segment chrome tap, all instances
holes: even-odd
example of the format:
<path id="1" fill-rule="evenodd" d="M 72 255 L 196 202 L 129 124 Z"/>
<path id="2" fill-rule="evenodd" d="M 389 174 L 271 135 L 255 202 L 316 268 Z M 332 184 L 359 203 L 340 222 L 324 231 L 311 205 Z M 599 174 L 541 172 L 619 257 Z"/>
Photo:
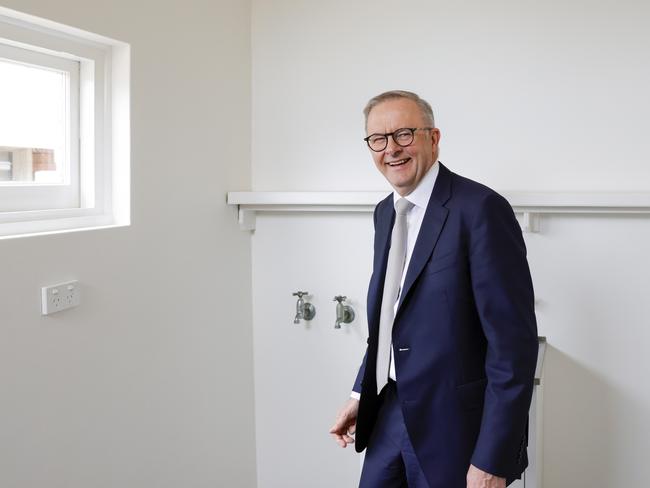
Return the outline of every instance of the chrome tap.
<path id="1" fill-rule="evenodd" d="M 296 305 L 296 314 L 294 320 L 294 324 L 299 324 L 301 320 L 309 321 L 313 319 L 315 315 L 316 311 L 314 306 L 310 303 L 306 302 L 302 297 L 308 295 L 308 292 L 304 291 L 298 291 L 292 294 L 298 297 Z"/>
<path id="2" fill-rule="evenodd" d="M 335 296 L 334 301 L 338 302 L 336 308 L 336 314 L 335 329 L 341 329 L 341 323 L 349 324 L 353 321 L 355 317 L 355 313 L 352 307 L 343 303 L 348 298 L 345 296 Z"/>

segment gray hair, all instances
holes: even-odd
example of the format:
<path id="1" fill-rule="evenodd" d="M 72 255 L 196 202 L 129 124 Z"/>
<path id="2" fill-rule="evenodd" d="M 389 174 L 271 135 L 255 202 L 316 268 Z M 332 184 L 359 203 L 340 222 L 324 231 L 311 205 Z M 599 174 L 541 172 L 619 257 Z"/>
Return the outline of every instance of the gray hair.
<path id="1" fill-rule="evenodd" d="M 379 94 L 368 101 L 363 111 L 365 118 L 365 124 L 367 128 L 367 123 L 369 114 L 374 107 L 383 102 L 389 100 L 402 98 L 414 101 L 420 109 L 426 123 L 431 127 L 435 127 L 434 115 L 430 104 L 425 100 L 421 98 L 416 94 L 412 92 L 401 90 L 392 90 Z"/>

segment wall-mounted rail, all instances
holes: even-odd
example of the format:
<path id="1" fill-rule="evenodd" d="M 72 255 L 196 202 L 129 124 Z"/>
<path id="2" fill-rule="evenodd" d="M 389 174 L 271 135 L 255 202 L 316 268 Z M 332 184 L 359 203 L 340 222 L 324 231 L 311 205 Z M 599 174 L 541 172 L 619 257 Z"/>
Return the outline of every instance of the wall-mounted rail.
<path id="1" fill-rule="evenodd" d="M 254 230 L 257 212 L 372 212 L 376 204 L 387 195 L 388 191 L 381 192 L 228 192 L 227 203 L 238 207 L 238 221 L 242 230 Z M 538 219 L 541 214 L 650 214 L 650 193 L 555 193 L 503 192 L 517 214 L 521 214 L 523 231 L 534 232 L 538 231 Z"/>

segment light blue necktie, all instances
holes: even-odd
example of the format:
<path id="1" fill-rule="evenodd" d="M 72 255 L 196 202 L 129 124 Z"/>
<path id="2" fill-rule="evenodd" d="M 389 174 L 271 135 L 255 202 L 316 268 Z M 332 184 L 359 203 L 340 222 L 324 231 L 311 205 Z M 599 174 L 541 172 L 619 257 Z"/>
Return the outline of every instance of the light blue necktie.
<path id="1" fill-rule="evenodd" d="M 376 375 L 378 394 L 387 383 L 390 364 L 390 352 L 392 340 L 392 330 L 394 319 L 395 304 L 399 296 L 401 280 L 404 268 L 406 256 L 407 230 L 407 213 L 415 205 L 404 198 L 400 198 L 395 204 L 396 215 L 391 237 L 391 246 L 389 252 L 382 299 L 379 332 Z"/>

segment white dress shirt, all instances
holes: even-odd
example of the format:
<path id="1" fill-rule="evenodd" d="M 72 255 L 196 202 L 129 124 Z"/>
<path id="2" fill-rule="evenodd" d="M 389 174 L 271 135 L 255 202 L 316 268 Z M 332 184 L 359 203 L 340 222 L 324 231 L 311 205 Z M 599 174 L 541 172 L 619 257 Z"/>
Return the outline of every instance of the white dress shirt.
<path id="1" fill-rule="evenodd" d="M 415 189 L 409 194 L 404 197 L 410 202 L 414 204 L 407 214 L 407 232 L 406 257 L 397 300 L 394 306 L 394 311 L 396 315 L 405 279 L 415 245 L 422 223 L 425 212 L 439 171 L 439 164 L 436 162 L 428 171 Z M 391 353 L 389 371 L 389 378 L 396 380 L 394 361 L 393 347 L 391 347 Z M 394 204 L 402 197 L 394 190 L 393 195 Z"/>
<path id="2" fill-rule="evenodd" d="M 404 197 L 414 205 L 407 213 L 407 232 L 406 255 L 405 264 L 401 279 L 400 290 L 394 309 L 396 314 L 400 298 L 402 289 L 415 245 L 422 223 L 423 219 L 439 170 L 439 165 L 437 161 L 428 171 L 415 189 L 409 194 Z M 393 357 L 394 357 L 393 350 L 391 346 L 391 353 L 389 371 L 389 378 L 396 380 L 396 375 Z M 393 200 L 394 204 L 402 197 L 395 190 L 393 193 Z M 354 398 L 359 399 L 361 394 L 353 391 L 351 395 Z"/>

